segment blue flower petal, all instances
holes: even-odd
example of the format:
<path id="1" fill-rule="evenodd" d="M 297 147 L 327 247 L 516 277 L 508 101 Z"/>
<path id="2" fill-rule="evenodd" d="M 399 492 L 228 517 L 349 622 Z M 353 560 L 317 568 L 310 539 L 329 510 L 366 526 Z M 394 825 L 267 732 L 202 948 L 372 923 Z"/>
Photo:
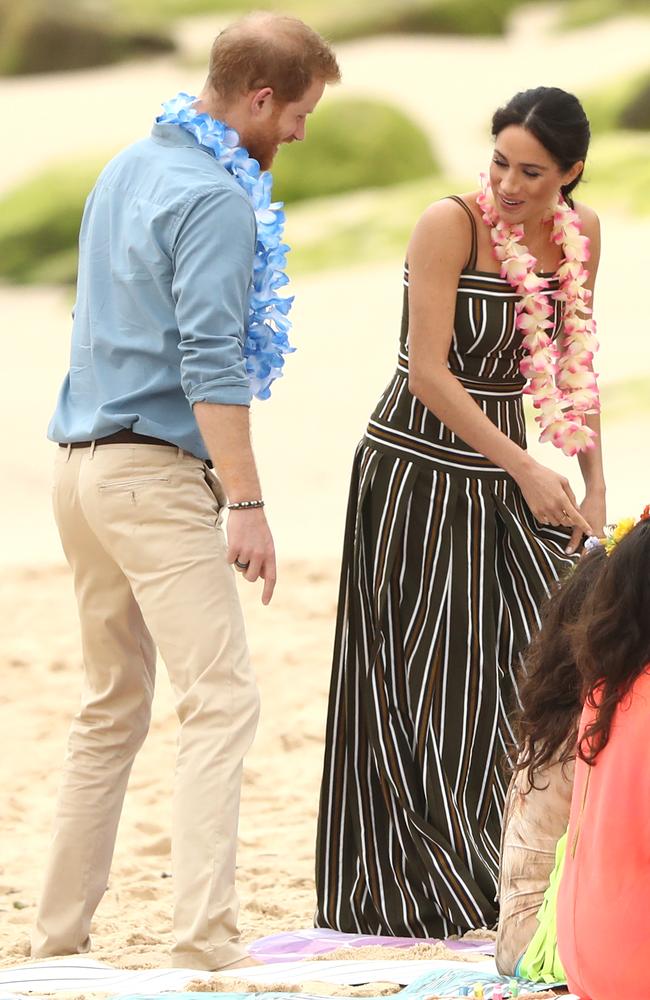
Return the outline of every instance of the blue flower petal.
<path id="1" fill-rule="evenodd" d="M 290 281 L 284 271 L 290 246 L 282 242 L 285 219 L 282 202 L 272 202 L 272 173 L 261 170 L 258 161 L 250 157 L 244 148 L 240 146 L 237 132 L 225 124 L 195 110 L 193 106 L 197 99 L 182 91 L 162 105 L 164 113 L 157 118 L 156 122 L 176 124 L 184 128 L 228 170 L 250 199 L 256 216 L 257 238 L 253 267 L 253 289 L 249 302 L 249 311 L 244 353 L 246 367 L 253 395 L 260 399 L 269 399 L 272 382 L 283 375 L 284 355 L 294 352 L 287 335 L 292 323 L 287 319 L 294 297 L 275 295 L 276 291 Z"/>

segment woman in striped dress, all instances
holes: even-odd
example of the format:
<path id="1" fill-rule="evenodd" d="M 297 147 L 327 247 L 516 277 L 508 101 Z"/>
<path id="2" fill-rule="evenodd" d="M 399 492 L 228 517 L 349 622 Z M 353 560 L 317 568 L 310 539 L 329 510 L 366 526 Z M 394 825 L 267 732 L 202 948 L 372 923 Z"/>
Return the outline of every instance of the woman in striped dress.
<path id="1" fill-rule="evenodd" d="M 522 401 L 522 334 L 516 324 L 518 295 L 496 269 L 490 228 L 483 221 L 475 193 L 430 205 L 416 226 L 408 250 L 398 368 L 375 409 L 355 457 L 345 538 L 317 842 L 317 924 L 348 932 L 437 937 L 495 924 L 501 822 L 507 783 L 501 767 L 512 736 L 509 718 L 517 697 L 515 675 L 520 656 L 538 623 L 538 608 L 556 579 L 571 565 L 583 534 L 603 529 L 604 487 L 599 444 L 579 456 L 587 494 L 579 507 L 566 479 L 527 456 Z M 523 238 L 538 273 L 547 275 L 551 338 L 562 333 L 563 307 L 556 295 L 563 247 L 552 241 L 547 211 L 562 193 L 568 200 L 583 171 L 590 129 L 577 99 L 553 87 L 520 93 L 493 117 L 495 148 L 489 174 L 495 207 L 506 225 L 523 224 Z M 588 208 L 576 205 L 584 234 L 591 238 L 590 288 L 598 262 L 598 219 Z M 590 413 L 586 423 L 598 433 L 598 416 Z"/>

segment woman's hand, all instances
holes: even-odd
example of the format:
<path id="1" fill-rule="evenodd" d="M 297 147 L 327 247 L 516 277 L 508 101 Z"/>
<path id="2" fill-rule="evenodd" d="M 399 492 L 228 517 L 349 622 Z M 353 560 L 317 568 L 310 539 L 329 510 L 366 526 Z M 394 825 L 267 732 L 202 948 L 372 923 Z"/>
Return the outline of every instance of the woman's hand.
<path id="1" fill-rule="evenodd" d="M 579 540 L 583 533 L 592 534 L 592 527 L 578 507 L 575 496 L 566 477 L 559 474 L 535 461 L 530 459 L 515 478 L 532 513 L 540 523 L 568 526 L 573 524 L 574 530 L 570 545 L 575 537 Z"/>
<path id="2" fill-rule="evenodd" d="M 604 489 L 596 491 L 588 491 L 579 508 L 580 512 L 590 525 L 592 529 L 590 533 L 599 538 L 603 536 L 606 517 L 605 496 Z M 576 551 L 581 541 L 582 533 L 580 529 L 575 527 L 566 550 L 570 554 Z"/>

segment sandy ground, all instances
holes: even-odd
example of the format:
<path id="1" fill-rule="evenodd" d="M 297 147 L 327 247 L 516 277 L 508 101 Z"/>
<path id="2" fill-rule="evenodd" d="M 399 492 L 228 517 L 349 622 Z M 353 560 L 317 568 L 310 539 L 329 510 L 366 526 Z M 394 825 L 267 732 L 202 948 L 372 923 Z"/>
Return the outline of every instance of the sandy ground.
<path id="1" fill-rule="evenodd" d="M 272 932 L 310 926 L 313 912 L 313 847 L 325 700 L 336 590 L 334 564 L 321 562 L 316 566 L 286 563 L 285 576 L 292 581 L 279 592 L 272 608 L 263 609 L 250 586 L 242 587 L 253 657 L 264 704 L 258 737 L 246 764 L 240 837 L 239 878 L 243 907 L 241 926 L 248 941 Z M 0 666 L 5 680 L 0 698 L 0 725 L 5 750 L 0 759 L 0 963 L 11 965 L 24 957 L 48 840 L 53 798 L 69 719 L 79 702 L 80 666 L 75 606 L 66 569 L 32 569 L 5 574 L 0 588 Z M 143 967 L 168 964 L 171 903 L 170 854 L 170 780 L 174 764 L 176 729 L 170 690 L 164 669 L 160 664 L 152 729 L 132 773 L 109 887 L 96 919 L 94 958 L 125 966 Z"/>
<path id="2" fill-rule="evenodd" d="M 295 282 L 294 340 L 300 351 L 287 361 L 287 378 L 277 385 L 271 402 L 254 407 L 254 437 L 280 557 L 280 584 L 271 609 L 260 607 L 257 588 L 241 585 L 263 705 L 259 736 L 246 764 L 239 861 L 245 939 L 310 925 L 313 911 L 313 842 L 337 585 L 337 569 L 350 459 L 368 414 L 394 366 L 402 291 L 399 259 L 383 265 L 317 275 Z M 5 751 L 0 758 L 0 963 L 9 964 L 24 957 L 48 840 L 53 801 L 68 723 L 78 701 L 80 662 L 74 602 L 49 510 L 49 485 L 52 450 L 43 435 L 67 361 L 70 300 L 61 289 L 5 290 L 0 289 L 4 342 L 1 414 L 4 429 L 0 601 L 0 725 Z M 562 38 L 544 49 L 543 74 L 535 22 L 520 24 L 510 42 L 384 39 L 342 47 L 342 60 L 349 89 L 387 90 L 413 107 L 436 135 L 449 170 L 468 172 L 467 152 L 482 166 L 484 113 L 516 87 L 549 79 L 568 86 L 599 82 L 604 63 L 612 75 L 648 60 L 650 23 L 628 20 L 580 33 L 582 48 L 567 60 Z M 95 922 L 93 958 L 136 967 L 166 963 L 170 934 L 171 882 L 169 878 L 170 777 L 173 770 L 176 732 L 169 686 L 161 664 L 151 734 L 136 763 L 126 803 L 110 886 Z M 37 168 L 40 161 L 114 147 L 142 133 L 160 97 L 191 85 L 194 72 L 163 61 L 49 78 L 1 82 L 0 113 L 15 123 L 12 155 L 0 161 L 0 190 Z M 606 216 L 598 311 L 604 344 L 599 363 L 605 383 L 650 374 L 643 298 L 628 291 L 645 287 L 649 224 Z M 639 461 L 641 441 L 648 441 L 646 423 L 635 418 L 604 424 L 611 516 L 637 512 L 648 499 L 645 460 Z M 555 466 L 567 467 L 549 446 L 533 452 Z M 444 97 L 453 79 L 454 115 Z"/>

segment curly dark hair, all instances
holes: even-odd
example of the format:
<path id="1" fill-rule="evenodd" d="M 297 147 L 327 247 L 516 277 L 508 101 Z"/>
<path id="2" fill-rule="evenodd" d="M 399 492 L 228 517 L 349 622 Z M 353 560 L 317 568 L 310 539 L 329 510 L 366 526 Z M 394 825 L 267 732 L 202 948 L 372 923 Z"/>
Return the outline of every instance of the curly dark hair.
<path id="1" fill-rule="evenodd" d="M 515 720 L 515 731 L 517 742 L 517 759 L 512 761 L 514 770 L 525 770 L 530 787 L 534 787 L 537 774 L 556 760 L 565 765 L 575 757 L 579 718 L 582 707 L 581 695 L 583 684 L 577 669 L 572 644 L 572 630 L 581 615 L 585 602 L 602 572 L 607 558 L 604 547 L 598 546 L 585 553 L 577 564 L 555 588 L 542 610 L 541 626 L 525 653 L 519 692 L 521 708 Z"/>
<path id="2" fill-rule="evenodd" d="M 577 668 L 581 676 L 586 703 L 597 710 L 595 718 L 585 729 L 578 746 L 578 756 L 591 766 L 607 744 L 614 716 L 619 705 L 629 692 L 637 679 L 650 665 L 650 520 L 642 520 L 614 547 L 572 633 L 572 641 Z"/>

